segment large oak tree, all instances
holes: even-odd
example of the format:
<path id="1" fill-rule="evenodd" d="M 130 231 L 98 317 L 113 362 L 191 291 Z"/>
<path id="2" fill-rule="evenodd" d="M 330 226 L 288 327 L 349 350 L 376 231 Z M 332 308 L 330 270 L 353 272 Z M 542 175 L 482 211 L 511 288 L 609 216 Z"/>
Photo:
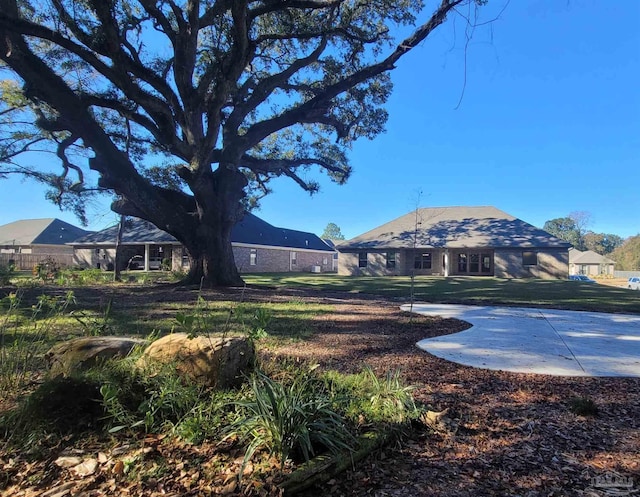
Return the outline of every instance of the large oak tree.
<path id="1" fill-rule="evenodd" d="M 414 28 L 409 38 L 393 40 L 392 27 L 413 24 L 424 5 L 416 0 L 0 0 L 0 59 L 22 86 L 23 113 L 32 113 L 41 136 L 22 137 L 23 144 L 42 137 L 51 144 L 63 167 L 53 182 L 61 193 L 86 191 L 87 175 L 83 173 L 83 156 L 98 176 L 98 186 L 118 195 L 111 208 L 117 213 L 144 218 L 183 242 L 192 261 L 188 281 L 213 285 L 234 285 L 242 283 L 234 262 L 229 234 L 252 198 L 268 193 L 269 180 L 286 175 L 310 193 L 319 187 L 303 171 L 317 167 L 341 184 L 350 174 L 346 151 L 360 137 L 372 138 L 383 131 L 387 116 L 383 106 L 391 90 L 389 72 L 403 55 L 416 47 L 455 10 L 466 4 L 471 10 L 485 0 L 442 0 L 425 23 Z"/>

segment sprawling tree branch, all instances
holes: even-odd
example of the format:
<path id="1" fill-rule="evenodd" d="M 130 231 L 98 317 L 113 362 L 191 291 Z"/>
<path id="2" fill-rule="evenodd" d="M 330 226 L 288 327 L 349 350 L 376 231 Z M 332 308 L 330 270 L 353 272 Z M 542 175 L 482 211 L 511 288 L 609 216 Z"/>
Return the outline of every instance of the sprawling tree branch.
<path id="1" fill-rule="evenodd" d="M 387 115 L 384 106 L 392 88 L 388 73 L 399 59 L 428 37 L 459 5 L 480 4 L 485 0 L 442 0 L 427 22 L 402 41 L 394 41 L 394 25 L 412 25 L 423 4 L 418 0 L 386 1 L 343 0 L 87 0 L 80 5 L 74 0 L 0 0 L 0 59 L 22 84 L 21 99 L 30 103 L 21 111 L 32 114 L 43 135 L 36 138 L 19 136 L 17 143 L 5 141 L 7 158 L 14 160 L 37 143 L 47 142 L 60 160 L 62 174 L 45 177 L 62 188 L 83 191 L 87 168 L 99 173 L 98 187 L 114 191 L 120 199 L 112 205 L 118 213 L 146 218 L 180 239 L 201 261 L 201 268 L 214 263 L 210 251 L 229 259 L 229 232 L 249 201 L 269 192 L 268 181 L 279 176 L 288 177 L 310 193 L 318 189 L 317 181 L 303 179 L 300 173 L 315 165 L 336 182 L 344 182 L 351 172 L 346 153 L 353 142 L 362 137 L 373 138 L 384 130 Z M 170 187 L 157 181 L 163 175 L 151 175 L 152 166 L 168 162 L 179 177 Z M 80 161 L 71 159 L 68 152 L 72 146 L 86 151 Z M 217 236 L 207 231 L 206 226 L 216 226 Z M 10 111 L 10 97 L 0 112 Z M 79 181 L 69 181 L 72 170 Z M 237 282 L 237 274 L 226 277 Z"/>
<path id="2" fill-rule="evenodd" d="M 412 35 L 398 44 L 393 52 L 380 62 L 368 66 L 352 74 L 325 88 L 323 92 L 304 103 L 271 119 L 254 124 L 240 139 L 244 142 L 244 147 L 248 150 L 259 143 L 271 134 L 281 129 L 292 126 L 305 118 L 308 123 L 308 116 L 317 115 L 319 119 L 323 119 L 325 110 L 336 96 L 364 82 L 392 69 L 398 60 L 421 42 L 446 19 L 447 14 L 465 0 L 443 0 L 438 9 L 431 17 L 428 22 L 419 27 Z"/>

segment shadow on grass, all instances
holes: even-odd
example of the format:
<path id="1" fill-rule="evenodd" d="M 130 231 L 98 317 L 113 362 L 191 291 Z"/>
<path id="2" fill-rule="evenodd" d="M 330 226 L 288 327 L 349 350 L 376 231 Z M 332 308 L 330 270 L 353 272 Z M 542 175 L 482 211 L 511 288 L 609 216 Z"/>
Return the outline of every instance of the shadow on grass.
<path id="1" fill-rule="evenodd" d="M 414 295 L 416 300 L 435 303 L 455 303 L 481 305 L 499 305 L 533 307 L 546 307 L 572 310 L 640 314 L 640 294 L 627 289 L 603 285 L 564 280 L 518 279 L 504 279 L 484 277 L 422 277 L 415 277 Z M 333 274 L 313 275 L 296 275 L 288 274 L 244 275 L 245 280 L 253 285 L 265 285 L 280 288 L 291 288 L 312 289 L 323 293 L 336 292 L 376 295 L 401 301 L 408 301 L 411 293 L 411 277 L 361 277 L 341 276 Z"/>

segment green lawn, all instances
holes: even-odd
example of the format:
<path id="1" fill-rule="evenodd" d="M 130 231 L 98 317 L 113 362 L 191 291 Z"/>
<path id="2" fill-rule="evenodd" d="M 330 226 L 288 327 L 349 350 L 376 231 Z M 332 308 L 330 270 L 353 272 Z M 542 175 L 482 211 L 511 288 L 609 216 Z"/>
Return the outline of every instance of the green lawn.
<path id="1" fill-rule="evenodd" d="M 415 300 L 436 303 L 459 303 L 483 305 L 506 305 L 536 307 L 551 307 L 565 309 L 640 314 L 640 292 L 601 284 L 593 284 L 564 280 L 509 279 L 462 277 L 415 277 Z M 315 274 L 283 273 L 281 274 L 248 274 L 243 276 L 247 284 L 260 286 L 283 287 L 301 287 L 324 291 L 335 291 L 355 293 L 372 294 L 399 300 L 409 300 L 411 287 L 410 277 L 362 277 L 340 276 L 333 274 Z"/>

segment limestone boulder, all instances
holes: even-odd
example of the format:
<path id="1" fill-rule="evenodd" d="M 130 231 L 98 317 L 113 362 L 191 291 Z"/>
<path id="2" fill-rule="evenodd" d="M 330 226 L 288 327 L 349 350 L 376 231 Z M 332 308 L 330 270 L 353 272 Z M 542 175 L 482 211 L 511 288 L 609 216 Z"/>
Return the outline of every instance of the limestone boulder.
<path id="1" fill-rule="evenodd" d="M 50 369 L 50 374 L 55 377 L 60 376 L 67 376 L 74 371 L 85 369 L 94 365 L 99 361 L 126 356 L 132 351 L 134 347 L 145 343 L 144 339 L 108 336 L 101 337 L 82 337 L 62 342 L 55 345 L 48 351 L 45 357 Z"/>
<path id="2" fill-rule="evenodd" d="M 234 337 L 228 338 L 216 338 L 205 336 L 190 337 L 187 333 L 175 333 L 160 338 L 147 347 L 139 361 L 142 366 L 150 362 L 156 361 L 162 364 L 173 363 L 179 372 L 206 386 L 218 388 L 227 388 L 237 386 L 243 382 L 243 373 L 247 372 L 254 366 L 255 352 L 252 342 L 245 338 Z"/>

